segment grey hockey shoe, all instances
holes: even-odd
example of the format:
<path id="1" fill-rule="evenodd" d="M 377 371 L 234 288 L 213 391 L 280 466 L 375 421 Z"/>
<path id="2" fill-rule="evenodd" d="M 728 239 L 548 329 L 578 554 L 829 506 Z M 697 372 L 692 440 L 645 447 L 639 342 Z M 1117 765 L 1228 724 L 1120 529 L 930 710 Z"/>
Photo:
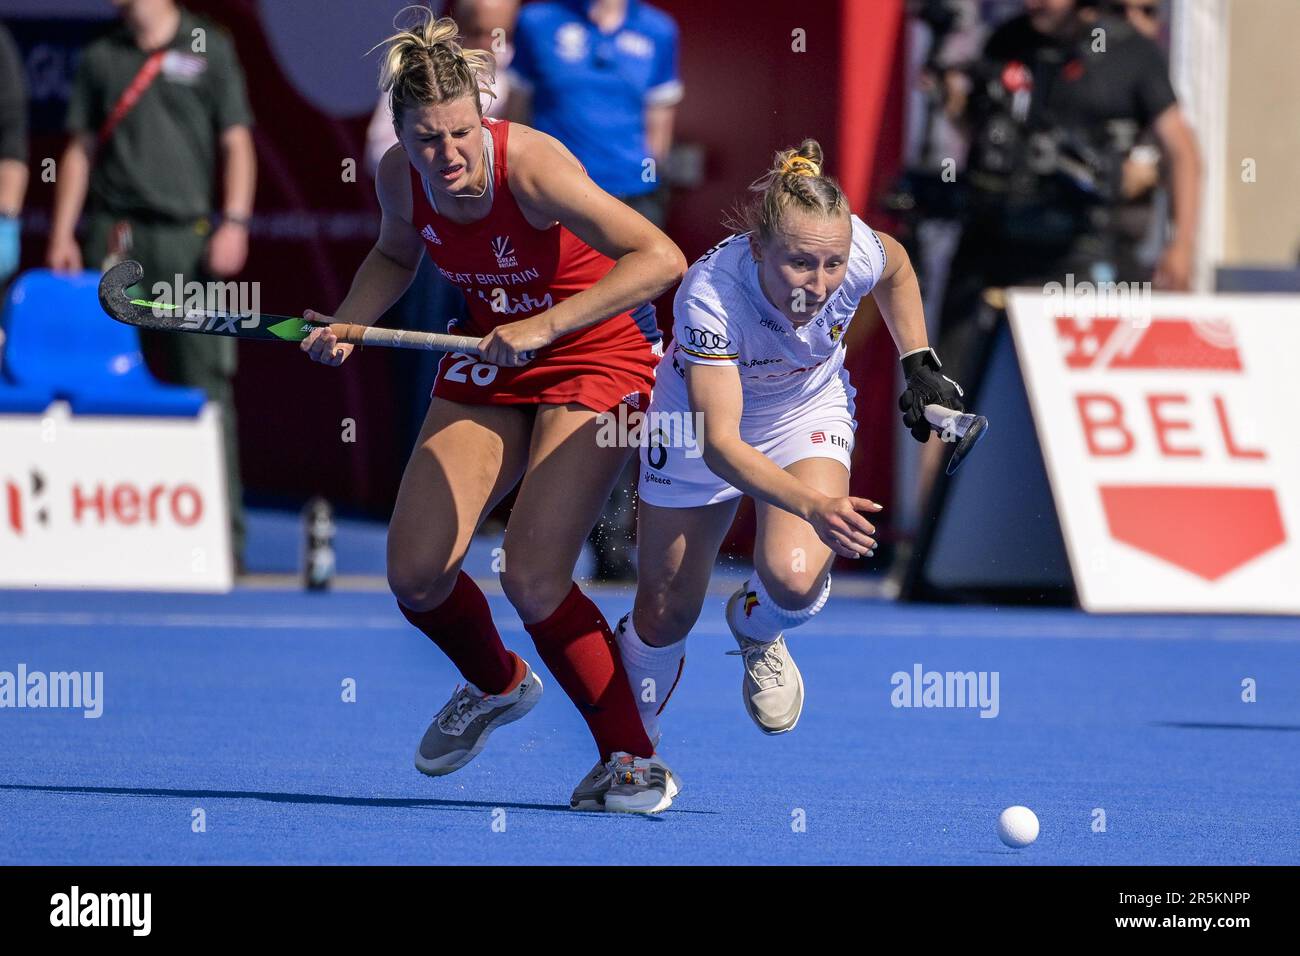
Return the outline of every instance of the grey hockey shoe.
<path id="1" fill-rule="evenodd" d="M 415 758 L 415 768 L 428 775 L 437 776 L 449 774 L 463 767 L 483 750 L 492 731 L 525 716 L 542 697 L 543 685 L 538 676 L 525 661 L 525 674 L 517 686 L 500 695 L 485 695 L 470 683 L 458 687 L 451 698 L 434 719 L 421 740 Z"/>

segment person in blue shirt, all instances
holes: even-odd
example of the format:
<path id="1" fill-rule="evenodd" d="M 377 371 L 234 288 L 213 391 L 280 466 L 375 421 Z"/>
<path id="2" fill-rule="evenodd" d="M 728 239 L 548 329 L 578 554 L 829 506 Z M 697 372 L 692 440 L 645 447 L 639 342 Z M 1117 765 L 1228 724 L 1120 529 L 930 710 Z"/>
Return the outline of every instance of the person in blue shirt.
<path id="1" fill-rule="evenodd" d="M 671 144 L 674 113 L 683 91 L 678 72 L 678 30 L 670 15 L 640 0 L 553 0 L 527 4 L 520 11 L 515 37 L 515 54 L 509 68 L 511 95 L 508 115 L 560 139 L 578 158 L 596 184 L 625 202 L 662 227 L 666 212 L 660 172 Z"/>

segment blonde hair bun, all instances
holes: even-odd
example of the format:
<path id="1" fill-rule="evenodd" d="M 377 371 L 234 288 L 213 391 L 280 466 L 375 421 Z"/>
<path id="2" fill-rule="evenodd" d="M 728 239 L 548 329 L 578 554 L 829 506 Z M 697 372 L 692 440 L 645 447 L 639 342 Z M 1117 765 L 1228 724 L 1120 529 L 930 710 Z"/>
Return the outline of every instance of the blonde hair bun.
<path id="1" fill-rule="evenodd" d="M 394 25 L 406 18 L 408 24 L 370 50 L 386 47 L 379 69 L 379 88 L 388 93 L 394 124 L 400 131 L 404 113 L 407 108 L 443 104 L 471 94 L 481 115 L 480 93 L 494 96 L 492 85 L 495 75 L 495 59 L 489 51 L 467 50 L 461 46 L 458 25 L 449 17 L 438 18 L 425 6 L 407 6 L 397 14 Z"/>
<path id="2" fill-rule="evenodd" d="M 736 232 L 751 232 L 765 242 L 780 230 L 783 214 L 791 208 L 831 216 L 847 213 L 849 208 L 847 199 L 838 183 L 834 179 L 824 175 L 824 158 L 821 146 L 815 139 L 806 138 L 798 146 L 777 152 L 769 170 L 749 187 L 754 196 L 748 201 L 735 209 L 725 222 L 726 226 Z"/>

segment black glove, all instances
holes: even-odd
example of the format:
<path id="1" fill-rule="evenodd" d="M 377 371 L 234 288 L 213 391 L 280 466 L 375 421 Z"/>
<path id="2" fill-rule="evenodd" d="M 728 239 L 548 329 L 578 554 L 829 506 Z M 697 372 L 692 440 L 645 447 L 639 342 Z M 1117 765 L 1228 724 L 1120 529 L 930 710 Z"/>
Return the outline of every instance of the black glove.
<path id="1" fill-rule="evenodd" d="M 955 411 L 965 411 L 961 400 L 964 394 L 960 386 L 954 381 L 941 373 L 941 364 L 937 355 L 932 348 L 906 354 L 901 360 L 907 386 L 899 400 L 899 406 L 903 414 L 903 423 L 917 441 L 924 443 L 929 439 L 931 427 L 924 415 L 925 407 L 930 404 L 938 404 Z"/>

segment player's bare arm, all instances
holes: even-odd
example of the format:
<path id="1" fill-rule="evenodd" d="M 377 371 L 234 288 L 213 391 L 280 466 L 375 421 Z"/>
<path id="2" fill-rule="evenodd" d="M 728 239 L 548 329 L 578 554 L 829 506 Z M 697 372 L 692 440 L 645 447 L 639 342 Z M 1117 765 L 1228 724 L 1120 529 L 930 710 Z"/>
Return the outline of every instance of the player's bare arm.
<path id="1" fill-rule="evenodd" d="M 377 176 L 376 190 L 381 209 L 381 223 L 379 236 L 356 273 L 348 294 L 332 316 L 308 309 L 303 318 L 316 321 L 373 325 L 404 293 L 413 279 L 423 254 L 422 241 L 412 223 L 408 157 L 400 145 L 394 145 L 382 158 Z M 340 343 L 330 329 L 321 329 L 312 333 L 301 345 L 314 361 L 332 365 L 341 364 L 352 351 L 353 345 Z"/>
<path id="2" fill-rule="evenodd" d="M 538 228 L 557 221 L 599 252 L 615 260 L 615 266 L 601 281 L 538 316 L 499 328 L 488 338 L 499 338 L 517 351 L 536 350 L 564 335 L 612 317 L 658 297 L 680 279 L 687 266 L 683 255 L 672 241 L 648 221 L 599 188 L 575 163 L 554 147 L 550 138 L 523 128 L 516 128 L 510 143 L 510 184 L 527 219 Z"/>
<path id="3" fill-rule="evenodd" d="M 924 312 L 918 280 L 906 250 L 891 235 L 875 231 L 885 250 L 886 268 L 871 292 L 900 355 L 928 347 Z"/>
<path id="4" fill-rule="evenodd" d="M 692 409 L 699 413 L 703 423 L 702 449 L 704 461 L 712 472 L 754 498 L 765 501 L 809 522 L 826 545 L 842 556 L 855 558 L 875 550 L 874 527 L 859 511 L 881 511 L 881 506 L 866 499 L 850 497 L 832 498 L 806 485 L 742 439 L 740 432 L 743 397 L 740 376 L 735 366 L 712 366 L 688 364 L 686 378 Z"/>

